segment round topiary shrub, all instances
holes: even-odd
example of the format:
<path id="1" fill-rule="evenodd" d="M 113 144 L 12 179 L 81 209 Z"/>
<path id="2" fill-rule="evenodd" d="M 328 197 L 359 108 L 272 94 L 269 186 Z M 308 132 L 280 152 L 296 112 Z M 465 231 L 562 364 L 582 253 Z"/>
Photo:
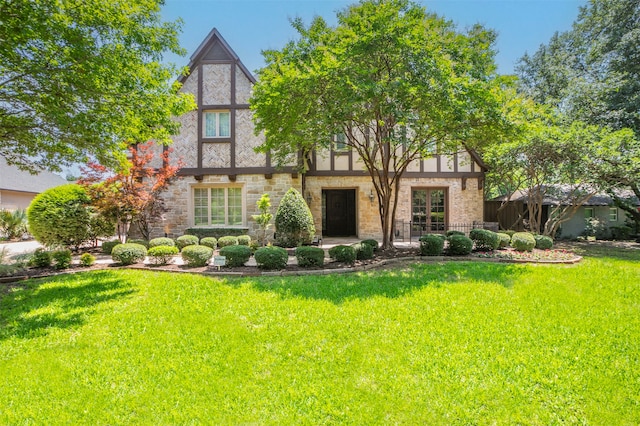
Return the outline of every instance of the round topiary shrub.
<path id="1" fill-rule="evenodd" d="M 532 251 L 536 244 L 535 238 L 532 234 L 524 232 L 517 232 L 513 234 L 510 245 L 516 250 L 521 251 Z"/>
<path id="2" fill-rule="evenodd" d="M 147 247 L 151 248 L 159 246 L 168 246 L 173 247 L 176 245 L 173 239 L 165 237 L 158 237 L 160 238 L 155 238 L 150 240 Z"/>
<path id="3" fill-rule="evenodd" d="M 241 235 L 237 237 L 238 243 L 240 245 L 242 245 L 249 246 L 251 242 L 251 237 L 248 235 Z"/>
<path id="4" fill-rule="evenodd" d="M 72 263 L 72 254 L 70 250 L 66 249 L 62 250 L 57 250 L 52 253 L 53 267 L 56 269 L 66 269 L 70 267 Z"/>
<path id="5" fill-rule="evenodd" d="M 147 254 L 147 250 L 145 246 L 140 244 L 134 243 L 126 243 L 117 245 L 112 249 L 111 255 L 114 262 L 120 263 L 123 265 L 130 265 L 136 263 L 142 262 L 145 258 Z"/>
<path id="6" fill-rule="evenodd" d="M 239 244 L 237 236 L 224 236 L 220 238 L 219 238 L 217 242 L 219 248 L 227 247 L 228 246 L 237 245 Z"/>
<path id="7" fill-rule="evenodd" d="M 183 248 L 181 252 L 181 256 L 184 261 L 188 266 L 199 267 L 206 266 L 208 261 L 212 257 L 213 253 L 213 249 L 209 247 L 200 245 L 188 245 Z"/>
<path id="8" fill-rule="evenodd" d="M 541 250 L 545 250 L 550 249 L 553 247 L 553 240 L 551 237 L 543 235 L 535 235 L 534 238 L 536 243 L 534 247 Z"/>
<path id="9" fill-rule="evenodd" d="M 338 245 L 329 249 L 329 256 L 339 262 L 350 264 L 354 263 L 356 259 L 356 250 L 351 246 L 342 245 Z"/>
<path id="10" fill-rule="evenodd" d="M 173 257 L 175 255 L 179 253 L 179 249 L 177 247 L 168 245 L 159 245 L 151 247 L 148 251 L 148 255 L 151 259 L 152 262 L 156 265 L 163 265 L 168 263 Z"/>
<path id="11" fill-rule="evenodd" d="M 198 237 L 194 235 L 190 235 L 186 234 L 188 235 L 183 235 L 177 238 L 176 240 L 176 244 L 180 251 L 182 251 L 185 247 L 193 245 L 198 245 L 199 241 Z"/>
<path id="12" fill-rule="evenodd" d="M 102 242 L 101 247 L 103 253 L 111 255 L 112 249 L 117 245 L 122 243 L 118 240 L 113 240 L 115 241 L 106 241 Z"/>
<path id="13" fill-rule="evenodd" d="M 499 244 L 499 238 L 496 232 L 484 229 L 472 229 L 469 234 L 469 238 L 474 242 L 476 250 L 481 251 L 492 251 L 498 248 Z"/>
<path id="14" fill-rule="evenodd" d="M 244 265 L 248 261 L 251 256 L 251 250 L 248 246 L 234 245 L 231 245 L 220 248 L 220 255 L 226 257 L 226 265 L 232 267 L 239 267 Z"/>
<path id="15" fill-rule="evenodd" d="M 301 246 L 296 248 L 295 255 L 297 260 L 298 266 L 305 267 L 319 267 L 323 266 L 324 262 L 325 253 L 323 249 L 319 247 L 307 246 Z"/>
<path id="16" fill-rule="evenodd" d="M 448 250 L 448 254 L 454 256 L 462 256 L 470 254 L 472 250 L 473 246 L 473 241 L 469 238 L 463 235 L 451 235 L 448 239 L 449 245 Z"/>
<path id="17" fill-rule="evenodd" d="M 509 246 L 512 237 L 505 233 L 497 233 L 499 241 L 498 249 L 499 248 L 505 248 Z"/>
<path id="18" fill-rule="evenodd" d="M 256 250 L 254 257 L 259 268 L 271 270 L 286 268 L 288 257 L 288 252 L 284 248 L 276 246 L 266 246 Z"/>
<path id="19" fill-rule="evenodd" d="M 92 266 L 95 262 L 97 258 L 90 253 L 84 253 L 80 256 L 79 261 L 80 259 L 80 265 L 86 267 Z"/>
<path id="20" fill-rule="evenodd" d="M 446 237 L 449 237 L 455 235 L 459 235 L 466 236 L 464 232 L 456 230 L 450 230 L 446 232 Z"/>
<path id="21" fill-rule="evenodd" d="M 377 252 L 379 245 L 378 241 L 374 239 L 366 239 L 361 241 L 362 244 L 367 244 L 371 246 L 372 246 L 374 252 Z"/>
<path id="22" fill-rule="evenodd" d="M 214 251 L 217 247 L 218 240 L 214 237 L 205 237 L 200 240 L 200 245 L 206 246 L 212 248 Z"/>
<path id="23" fill-rule="evenodd" d="M 369 244 L 360 243 L 356 243 L 351 246 L 355 249 L 356 253 L 356 259 L 361 260 L 365 260 L 373 258 L 374 252 L 373 247 Z"/>
<path id="24" fill-rule="evenodd" d="M 82 186 L 75 184 L 66 184 L 46 190 L 35 197 L 32 201 L 27 211 L 28 225 L 29 231 L 37 241 L 48 247 L 78 247 L 90 239 L 89 231 L 91 219 L 90 206 L 90 198 Z"/>
<path id="25" fill-rule="evenodd" d="M 139 244 L 145 246 L 148 250 L 149 246 L 149 241 L 148 241 L 144 239 L 127 239 L 126 242 L 128 243 L 135 244 Z"/>
<path id="26" fill-rule="evenodd" d="M 300 193 L 293 188 L 290 188 L 281 200 L 275 215 L 276 241 L 278 245 L 285 247 L 295 247 L 306 244 L 310 244 L 315 233 L 314 221 L 308 206 Z"/>
<path id="27" fill-rule="evenodd" d="M 428 234 L 420 237 L 419 241 L 420 243 L 420 254 L 423 256 L 437 256 L 442 255 L 444 248 L 444 242 L 445 240 L 442 235 L 438 234 Z"/>

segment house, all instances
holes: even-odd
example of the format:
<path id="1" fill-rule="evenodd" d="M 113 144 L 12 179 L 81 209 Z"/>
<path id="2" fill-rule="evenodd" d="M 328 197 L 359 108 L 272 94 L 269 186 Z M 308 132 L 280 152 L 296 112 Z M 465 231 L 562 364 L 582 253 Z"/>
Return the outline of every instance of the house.
<path id="1" fill-rule="evenodd" d="M 55 174 L 49 172 L 43 171 L 35 175 L 25 171 L 21 170 L 17 167 L 12 165 L 8 165 L 4 158 L 0 156 L 0 210 L 11 210 L 26 209 L 36 195 L 52 187 L 62 185 L 68 183 L 65 179 Z"/>
<path id="2" fill-rule="evenodd" d="M 373 184 L 356 153 L 336 144 L 331 151 L 313 153 L 307 173 L 301 174 L 294 167 L 276 168 L 268 154 L 258 154 L 253 149 L 262 143 L 263 136 L 255 135 L 249 101 L 255 79 L 217 30 L 213 29 L 192 56 L 189 66 L 190 73 L 182 78 L 182 91 L 194 94 L 198 108 L 178 118 L 183 125 L 172 146 L 171 158 L 180 158 L 183 164 L 178 177 L 166 193 L 165 202 L 169 210 L 154 232 L 175 237 L 194 227 L 211 227 L 241 229 L 254 236 L 259 227 L 250 217 L 259 213 L 255 204 L 264 192 L 269 194 L 274 212 L 289 187 L 297 189 L 306 200 L 314 217 L 317 234 L 325 236 L 352 236 L 381 239 L 382 233 Z M 411 235 L 432 231 L 442 232 L 457 224 L 472 224 L 483 220 L 483 187 L 485 168 L 479 157 L 473 153 L 462 151 L 453 155 L 441 155 L 416 161 L 405 174 L 400 187 L 396 226 L 396 238 L 406 238 Z"/>

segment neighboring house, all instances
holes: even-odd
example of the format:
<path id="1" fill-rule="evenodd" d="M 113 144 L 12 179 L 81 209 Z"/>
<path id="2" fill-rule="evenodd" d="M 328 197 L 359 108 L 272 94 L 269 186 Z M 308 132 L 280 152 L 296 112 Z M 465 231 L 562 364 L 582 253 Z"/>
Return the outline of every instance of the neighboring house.
<path id="1" fill-rule="evenodd" d="M 309 171 L 301 175 L 292 167 L 277 169 L 268 155 L 255 153 L 254 148 L 263 142 L 263 135 L 255 135 L 249 103 L 254 78 L 215 28 L 194 53 L 189 64 L 190 73 L 182 78 L 182 91 L 194 94 L 198 108 L 180 117 L 181 133 L 174 139 L 172 159 L 180 158 L 183 165 L 178 178 L 166 192 L 165 201 L 169 210 L 153 233 L 157 235 L 166 234 L 173 237 L 183 234 L 190 227 L 240 228 L 254 235 L 259 228 L 251 216 L 259 213 L 255 204 L 264 192 L 270 195 L 274 213 L 282 197 L 290 187 L 296 188 L 306 200 L 314 217 L 317 234 L 325 236 L 351 236 L 380 239 L 382 235 L 375 191 L 370 178 L 355 152 L 343 149 L 338 140 L 335 148 L 328 152 L 312 154 Z M 455 225 L 464 224 L 469 227 L 483 219 L 483 187 L 485 167 L 477 155 L 464 151 L 454 155 L 433 157 L 415 162 L 404 175 L 400 189 L 396 225 L 396 238 L 432 231 L 444 231 Z"/>
<path id="2" fill-rule="evenodd" d="M 38 194 L 50 188 L 68 183 L 65 179 L 55 174 L 49 172 L 43 171 L 35 175 L 8 164 L 4 158 L 0 157 L 0 210 L 11 210 L 26 209 L 29 205 L 32 199 Z"/>

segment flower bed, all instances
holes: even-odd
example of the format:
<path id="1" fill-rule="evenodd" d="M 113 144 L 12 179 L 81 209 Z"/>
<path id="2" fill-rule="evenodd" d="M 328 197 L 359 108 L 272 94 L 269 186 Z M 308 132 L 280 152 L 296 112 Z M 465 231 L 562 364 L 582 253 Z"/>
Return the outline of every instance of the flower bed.
<path id="1" fill-rule="evenodd" d="M 535 249 L 532 251 L 520 251 L 509 249 L 511 250 L 501 250 L 490 252 L 478 252 L 475 256 L 480 258 L 499 259 L 509 260 L 519 262 L 555 263 L 574 263 L 580 261 L 581 257 L 570 251 L 563 249 L 549 249 L 543 250 Z"/>

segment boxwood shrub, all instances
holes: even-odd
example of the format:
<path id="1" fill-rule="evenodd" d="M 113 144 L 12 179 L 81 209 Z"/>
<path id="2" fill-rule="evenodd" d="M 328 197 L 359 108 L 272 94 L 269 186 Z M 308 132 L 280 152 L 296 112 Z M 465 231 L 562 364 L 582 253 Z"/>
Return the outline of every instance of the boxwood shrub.
<path id="1" fill-rule="evenodd" d="M 218 239 L 217 243 L 220 248 L 239 244 L 237 236 L 223 236 Z"/>
<path id="2" fill-rule="evenodd" d="M 248 246 L 236 245 L 231 245 L 220 248 L 220 255 L 226 257 L 226 262 L 227 266 L 233 267 L 237 267 L 242 266 L 248 261 L 251 255 L 251 250 Z"/>
<path id="3" fill-rule="evenodd" d="M 536 244 L 535 238 L 532 234 L 524 232 L 517 232 L 512 235 L 511 241 L 511 246 L 515 249 L 519 251 L 532 251 Z"/>
<path id="4" fill-rule="evenodd" d="M 193 245 L 198 245 L 199 241 L 198 237 L 194 235 L 190 235 L 186 234 L 181 236 L 176 239 L 176 244 L 180 251 L 182 251 L 185 247 Z"/>
<path id="5" fill-rule="evenodd" d="M 53 265 L 54 269 L 66 269 L 70 267 L 72 263 L 72 254 L 70 250 L 66 249 L 57 250 L 52 253 Z"/>
<path id="6" fill-rule="evenodd" d="M 217 247 L 217 239 L 214 237 L 205 237 L 200 240 L 200 245 L 206 246 L 212 248 L 214 251 Z"/>
<path id="7" fill-rule="evenodd" d="M 271 270 L 286 268 L 288 257 L 288 252 L 283 248 L 276 246 L 266 246 L 256 250 L 254 257 L 259 268 Z"/>
<path id="8" fill-rule="evenodd" d="M 377 251 L 379 247 L 379 243 L 377 240 L 373 239 L 366 239 L 361 241 L 362 244 L 367 244 L 372 246 L 374 252 L 378 252 Z"/>
<path id="9" fill-rule="evenodd" d="M 509 246 L 512 237 L 505 233 L 501 233 L 497 233 L 499 242 L 498 248 L 505 248 Z"/>
<path id="10" fill-rule="evenodd" d="M 241 235 L 247 232 L 247 228 L 206 228 L 192 227 L 185 230 L 185 234 L 198 236 L 201 239 L 207 237 L 213 237 L 218 239 L 224 236 L 236 236 Z"/>
<path id="11" fill-rule="evenodd" d="M 158 246 L 175 246 L 175 243 L 173 239 L 165 237 L 158 237 L 160 238 L 155 238 L 149 241 L 149 248 L 152 248 Z"/>
<path id="12" fill-rule="evenodd" d="M 302 267 L 319 267 L 323 266 L 324 262 L 325 253 L 323 249 L 319 247 L 309 246 L 301 246 L 296 248 L 295 253 L 298 265 Z"/>
<path id="13" fill-rule="evenodd" d="M 497 249 L 499 245 L 499 238 L 495 232 L 489 230 L 483 229 L 472 229 L 469 234 L 469 238 L 474 242 L 476 250 L 481 251 L 491 251 Z"/>
<path id="14" fill-rule="evenodd" d="M 356 243 L 351 245 L 355 249 L 356 255 L 356 259 L 361 260 L 365 260 L 373 258 L 374 252 L 373 246 L 369 244 L 361 243 Z"/>
<path id="15" fill-rule="evenodd" d="M 181 252 L 181 256 L 185 263 L 189 266 L 200 267 L 205 266 L 213 254 L 213 249 L 209 247 L 201 245 L 190 245 L 184 247 Z"/>
<path id="16" fill-rule="evenodd" d="M 145 248 L 149 249 L 149 241 L 142 239 L 127 239 L 126 243 L 139 244 L 145 246 Z"/>
<path id="17" fill-rule="evenodd" d="M 80 257 L 80 265 L 87 267 L 91 266 L 95 263 L 96 259 L 97 258 L 90 253 L 83 253 Z"/>
<path id="18" fill-rule="evenodd" d="M 34 252 L 30 259 L 29 264 L 35 267 L 40 268 L 50 267 L 53 261 L 52 256 L 52 252 L 49 251 L 43 248 L 37 248 Z"/>
<path id="19" fill-rule="evenodd" d="M 448 239 L 449 245 L 448 250 L 448 254 L 455 256 L 467 255 L 471 253 L 473 246 L 473 241 L 469 238 L 463 235 L 453 234 Z"/>
<path id="20" fill-rule="evenodd" d="M 551 237 L 543 235 L 535 235 L 534 238 L 536 243 L 535 248 L 537 248 L 543 250 L 551 249 L 553 246 L 553 240 Z"/>
<path id="21" fill-rule="evenodd" d="M 237 237 L 238 243 L 240 245 L 242 245 L 249 246 L 251 241 L 251 237 L 248 235 L 241 235 Z"/>
<path id="22" fill-rule="evenodd" d="M 445 240 L 441 234 L 428 234 L 420 237 L 419 241 L 420 243 L 420 254 L 423 256 L 438 256 L 442 254 L 444 249 L 444 242 Z"/>
<path id="23" fill-rule="evenodd" d="M 329 256 L 339 262 L 350 264 L 354 263 L 356 259 L 356 250 L 351 246 L 341 245 L 337 245 L 329 249 Z"/>
<path id="24" fill-rule="evenodd" d="M 505 231 L 501 231 L 501 232 L 510 236 L 510 238 L 518 231 L 512 230 L 503 230 Z"/>
<path id="25" fill-rule="evenodd" d="M 457 235 L 466 236 L 466 234 L 464 232 L 456 230 L 450 230 L 446 232 L 446 237 L 451 237 L 449 236 Z"/>
<path id="26" fill-rule="evenodd" d="M 114 247 L 111 253 L 112 258 L 114 262 L 120 263 L 123 265 L 129 265 L 143 261 L 147 254 L 147 250 L 145 246 L 140 244 L 134 243 L 126 243 L 124 244 L 119 244 Z"/>
<path id="27" fill-rule="evenodd" d="M 173 256 L 179 253 L 179 249 L 177 247 L 168 245 L 160 245 L 151 247 L 148 251 L 148 255 L 151 259 L 154 264 L 158 265 L 162 265 L 166 264 L 171 260 Z"/>
<path id="28" fill-rule="evenodd" d="M 102 242 L 101 247 L 103 253 L 108 254 L 110 255 L 114 246 L 122 243 L 118 240 L 113 240 L 115 241 L 106 241 Z"/>

